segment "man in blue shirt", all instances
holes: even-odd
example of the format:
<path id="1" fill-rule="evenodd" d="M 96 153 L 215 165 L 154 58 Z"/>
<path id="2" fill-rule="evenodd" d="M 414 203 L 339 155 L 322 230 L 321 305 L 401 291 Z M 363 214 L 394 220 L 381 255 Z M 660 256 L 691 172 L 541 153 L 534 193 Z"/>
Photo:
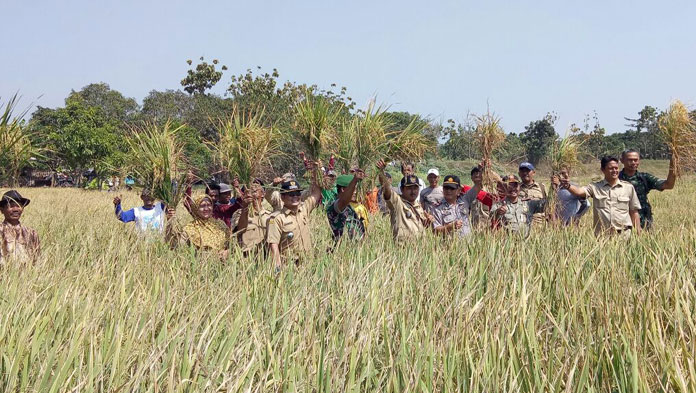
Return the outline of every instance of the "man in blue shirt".
<path id="1" fill-rule="evenodd" d="M 164 203 L 155 204 L 155 199 L 147 189 L 143 189 L 141 193 L 141 198 L 143 206 L 130 209 L 126 211 L 122 210 L 121 203 L 121 198 L 118 196 L 113 199 L 116 217 L 122 222 L 126 223 L 130 222 L 134 222 L 139 233 L 157 232 L 164 233 L 166 210 Z"/>

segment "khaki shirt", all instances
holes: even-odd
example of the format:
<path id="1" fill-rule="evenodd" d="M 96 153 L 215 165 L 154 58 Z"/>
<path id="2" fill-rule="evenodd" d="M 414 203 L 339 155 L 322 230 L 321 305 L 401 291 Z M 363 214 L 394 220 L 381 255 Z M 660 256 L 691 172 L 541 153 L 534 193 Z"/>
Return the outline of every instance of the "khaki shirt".
<path id="1" fill-rule="evenodd" d="M 497 212 L 501 207 L 505 206 L 505 213 L 498 216 L 501 225 L 508 231 L 518 233 L 524 237 L 529 235 L 533 215 L 543 210 L 545 206 L 545 200 L 531 200 L 533 201 L 522 200 L 518 198 L 516 202 L 512 202 L 507 199 L 494 203 L 490 214 L 495 217 Z"/>
<path id="2" fill-rule="evenodd" d="M 257 247 L 263 246 L 266 234 L 269 218 L 271 217 L 271 213 L 269 210 L 262 206 L 260 212 L 249 210 L 248 223 L 246 229 L 237 232 L 237 238 L 243 252 L 248 252 Z M 240 218 L 242 210 L 240 209 L 233 215 L 233 225 L 236 227 Z"/>
<path id="3" fill-rule="evenodd" d="M 528 185 L 521 183 L 519 197 L 524 201 L 545 200 L 547 196 L 545 188 L 541 183 L 533 182 Z M 541 224 L 545 222 L 545 212 L 538 212 L 533 215 L 533 224 Z"/>
<path id="4" fill-rule="evenodd" d="M 633 226 L 629 212 L 631 210 L 640 210 L 641 206 L 634 188 L 629 182 L 619 180 L 614 186 L 610 186 L 605 179 L 598 182 L 590 184 L 583 188 L 588 196 L 593 198 L 593 219 L 595 234 L 599 235 L 603 232 L 609 232 L 629 230 Z"/>
<path id="5" fill-rule="evenodd" d="M 266 239 L 267 244 L 278 244 L 282 256 L 290 258 L 294 260 L 299 259 L 313 250 L 311 234 L 309 224 L 311 212 L 316 208 L 319 202 L 311 194 L 299 207 L 296 213 L 284 207 L 279 211 L 273 212 L 268 220 Z"/>
<path id="6" fill-rule="evenodd" d="M 423 209 L 416 198 L 415 205 L 405 200 L 399 195 L 392 192 L 390 199 L 385 199 L 386 204 L 390 214 L 390 218 L 393 236 L 397 242 L 403 241 L 421 236 L 425 229 L 425 221 L 426 217 Z"/>

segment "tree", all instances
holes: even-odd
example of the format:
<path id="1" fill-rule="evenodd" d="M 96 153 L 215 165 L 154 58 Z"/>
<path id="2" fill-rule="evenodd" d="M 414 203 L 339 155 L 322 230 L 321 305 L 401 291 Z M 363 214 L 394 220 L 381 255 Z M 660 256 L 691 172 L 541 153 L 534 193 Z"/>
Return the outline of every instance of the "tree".
<path id="1" fill-rule="evenodd" d="M 669 149 L 661 138 L 661 134 L 659 130 L 658 123 L 659 119 L 662 114 L 655 108 L 651 106 L 645 106 L 638 114 L 638 119 L 624 118 L 629 122 L 628 126 L 630 127 L 627 132 L 634 132 L 634 141 L 631 148 L 639 149 L 642 157 L 652 159 L 669 158 Z"/>
<path id="2" fill-rule="evenodd" d="M 88 106 L 83 98 L 78 95 L 72 95 L 67 98 L 65 107 L 55 109 L 39 108 L 36 115 L 31 120 L 32 129 L 43 136 L 45 145 L 51 152 L 48 156 L 47 164 L 54 169 L 64 168 L 76 172 L 79 180 L 84 170 L 102 163 L 112 154 L 118 151 L 118 137 L 116 133 L 118 124 L 104 114 L 101 108 L 97 106 Z"/>
<path id="3" fill-rule="evenodd" d="M 205 94 L 205 91 L 210 89 L 222 78 L 223 72 L 228 69 L 224 64 L 221 68 L 222 71 L 218 71 L 216 67 L 218 60 L 214 59 L 211 64 L 204 61 L 204 57 L 200 57 L 201 64 L 200 62 L 193 70 L 189 69 L 187 72 L 187 76 L 180 82 L 186 92 L 192 95 L 198 94 L 201 95 Z M 192 65 L 192 60 L 187 60 L 187 65 Z"/>
<path id="4" fill-rule="evenodd" d="M 181 122 L 185 119 L 187 115 L 193 111 L 195 104 L 192 97 L 179 90 L 172 90 L 160 91 L 152 90 L 143 100 L 142 115 L 146 120 L 155 121 L 162 121 L 171 120 Z"/>
<path id="5" fill-rule="evenodd" d="M 135 99 L 125 97 L 118 91 L 112 90 L 108 84 L 103 83 L 93 83 L 86 86 L 79 91 L 71 91 L 69 97 L 78 96 L 82 99 L 85 107 L 99 107 L 104 115 L 108 118 L 121 122 L 128 122 L 134 120 L 139 112 L 139 106 Z"/>
<path id="6" fill-rule="evenodd" d="M 543 119 L 531 122 L 525 129 L 526 131 L 520 134 L 520 140 L 524 146 L 527 158 L 532 164 L 536 165 L 546 156 L 550 146 L 558 137 L 555 131 L 554 124 L 556 120 L 556 116 L 552 114 L 547 114 Z"/>

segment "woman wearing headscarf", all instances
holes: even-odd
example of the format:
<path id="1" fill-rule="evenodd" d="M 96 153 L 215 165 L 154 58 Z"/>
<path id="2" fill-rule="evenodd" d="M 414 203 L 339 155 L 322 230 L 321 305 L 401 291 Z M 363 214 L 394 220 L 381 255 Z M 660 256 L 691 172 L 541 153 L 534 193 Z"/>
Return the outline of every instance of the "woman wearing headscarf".
<path id="1" fill-rule="evenodd" d="M 181 244 L 195 247 L 199 251 L 217 252 L 223 260 L 228 256 L 229 236 L 229 230 L 224 222 L 213 218 L 213 200 L 207 195 L 203 195 L 196 198 L 190 203 L 193 220 L 182 228 L 178 224 L 177 220 L 169 220 L 167 226 L 166 237 L 170 244 L 174 247 Z M 174 214 L 171 210 L 168 215 L 173 218 Z"/>

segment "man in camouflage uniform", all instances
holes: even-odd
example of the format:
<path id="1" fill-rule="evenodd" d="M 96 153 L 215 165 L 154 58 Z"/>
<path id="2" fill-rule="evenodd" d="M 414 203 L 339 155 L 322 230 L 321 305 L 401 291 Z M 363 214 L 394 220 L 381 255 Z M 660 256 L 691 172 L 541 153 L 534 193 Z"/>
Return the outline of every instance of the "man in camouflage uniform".
<path id="1" fill-rule="evenodd" d="M 519 193 L 520 198 L 525 201 L 534 201 L 541 200 L 545 201 L 547 198 L 547 194 L 544 185 L 535 181 L 534 179 L 535 173 L 535 167 L 529 162 L 522 162 L 519 166 L 518 174 L 522 182 Z M 533 223 L 537 225 L 545 223 L 545 215 L 543 211 L 533 214 Z"/>
<path id="2" fill-rule="evenodd" d="M 503 178 L 503 181 L 506 186 L 506 198 L 502 201 L 494 203 L 490 213 L 494 218 L 494 225 L 499 226 L 512 233 L 516 233 L 524 237 L 528 237 L 533 215 L 543 211 L 546 203 L 546 199 L 534 200 L 522 200 L 520 197 L 520 179 L 515 175 L 508 175 Z"/>
<path id="3" fill-rule="evenodd" d="M 337 177 L 336 181 L 337 197 L 331 204 L 326 206 L 327 217 L 335 243 L 338 243 L 345 234 L 350 239 L 362 239 L 365 234 L 368 217 L 366 208 L 361 204 L 357 202 L 356 193 L 357 184 L 364 179 L 365 175 L 364 170 L 356 169 L 353 175 L 342 175 Z"/>
<path id="4" fill-rule="evenodd" d="M 622 152 L 621 157 L 623 168 L 619 175 L 620 180 L 628 182 L 632 184 L 635 190 L 642 208 L 639 212 L 640 220 L 640 224 L 643 229 L 650 229 L 653 222 L 652 208 L 648 200 L 648 193 L 652 190 L 660 191 L 673 189 L 676 181 L 676 174 L 674 170 L 673 160 L 670 160 L 670 165 L 668 175 L 666 180 L 662 180 L 649 173 L 637 171 L 640 163 L 640 154 L 635 150 L 631 149 Z"/>

